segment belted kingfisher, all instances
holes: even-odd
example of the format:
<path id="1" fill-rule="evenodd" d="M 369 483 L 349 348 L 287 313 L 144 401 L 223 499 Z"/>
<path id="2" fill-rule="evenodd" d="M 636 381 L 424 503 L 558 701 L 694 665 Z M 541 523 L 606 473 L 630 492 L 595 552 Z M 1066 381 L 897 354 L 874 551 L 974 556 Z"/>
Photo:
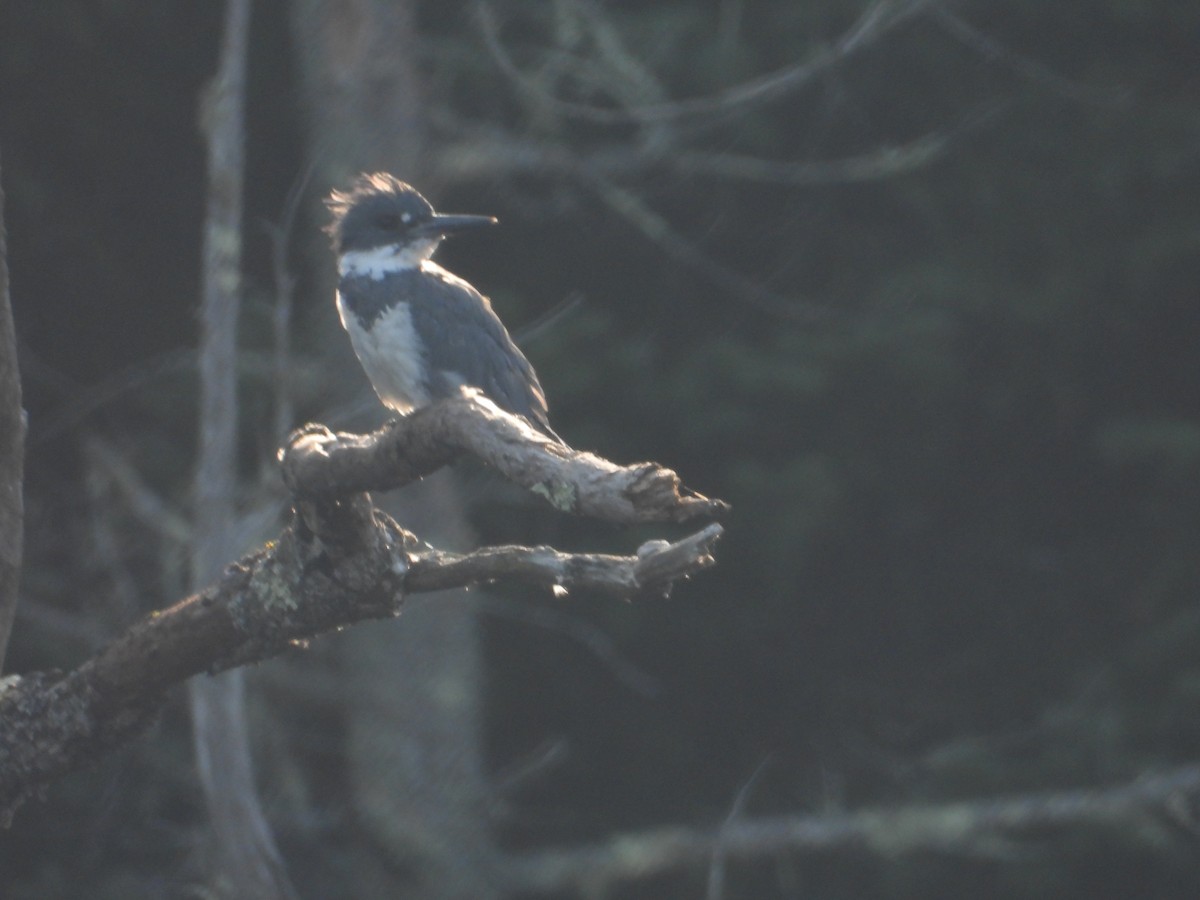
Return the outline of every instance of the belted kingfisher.
<path id="1" fill-rule="evenodd" d="M 348 191 L 334 191 L 326 202 L 334 218 L 328 228 L 339 263 L 337 304 L 342 324 L 365 371 L 382 403 L 402 415 L 440 399 L 455 396 L 466 386 L 477 388 L 500 408 L 520 416 L 545 435 L 562 442 L 549 425 L 546 398 L 534 371 L 480 291 L 429 259 L 445 236 L 498 222 L 491 216 L 439 214 L 416 189 L 385 172 L 359 176 Z"/>

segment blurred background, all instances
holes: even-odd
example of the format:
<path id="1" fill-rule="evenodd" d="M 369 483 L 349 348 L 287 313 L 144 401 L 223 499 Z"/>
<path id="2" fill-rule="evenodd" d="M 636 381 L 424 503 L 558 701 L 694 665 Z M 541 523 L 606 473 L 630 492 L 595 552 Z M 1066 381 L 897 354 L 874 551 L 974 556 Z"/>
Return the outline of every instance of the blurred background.
<path id="1" fill-rule="evenodd" d="M 1168 1 L 987 2 L 492 0 L 257 0 L 248 43 L 243 305 L 240 324 L 239 539 L 247 550 L 277 531 L 286 507 L 272 462 L 283 429 L 309 421 L 365 429 L 384 420 L 336 319 L 322 197 L 361 171 L 387 170 L 417 185 L 440 210 L 498 215 L 503 227 L 446 244 L 437 259 L 488 294 L 542 376 L 555 428 L 572 444 L 624 463 L 651 458 L 678 471 L 690 487 L 733 503 L 716 568 L 677 587 L 670 599 L 621 604 L 581 595 L 559 600 L 517 587 L 411 601 L 404 616 L 325 638 L 247 674 L 247 715 L 259 806 L 294 894 L 304 897 L 714 897 L 713 873 L 701 865 L 537 893 L 499 886 L 496 860 L 671 825 L 708 829 L 730 815 L 818 814 L 1114 784 L 1197 759 L 1200 740 L 1200 6 Z M 206 169 L 198 109 L 217 64 L 224 4 L 142 0 L 0 2 L 0 149 L 13 299 L 29 419 L 26 568 L 8 670 L 71 668 L 143 614 L 185 596 L 196 446 L 196 356 Z M 53 787 L 0 836 L 4 898 L 248 896 L 222 858 L 195 768 L 187 698 L 181 693 L 146 740 Z M 730 863 L 718 893 L 728 898 L 1194 897 L 1200 865 L 1194 830 L 1134 819 L 1123 828 L 1053 831 L 980 851 L 778 853 Z M 621 553 L 684 528 L 617 528 L 559 517 L 482 470 L 466 465 L 387 501 L 400 520 L 443 547 L 522 542 Z"/>

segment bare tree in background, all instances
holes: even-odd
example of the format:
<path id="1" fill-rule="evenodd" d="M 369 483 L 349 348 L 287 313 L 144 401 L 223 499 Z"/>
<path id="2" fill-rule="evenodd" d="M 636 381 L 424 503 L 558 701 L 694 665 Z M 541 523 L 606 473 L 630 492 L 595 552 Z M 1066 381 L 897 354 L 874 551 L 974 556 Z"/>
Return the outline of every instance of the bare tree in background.
<path id="1" fill-rule="evenodd" d="M 3 216 L 4 194 L 0 187 L 0 675 L 18 602 L 24 531 L 23 495 L 25 422 L 14 326 L 10 302 L 7 257 L 7 239 Z"/>
<path id="2" fill-rule="evenodd" d="M 401 623 L 347 634 L 339 644 L 338 668 L 354 704 L 347 710 L 345 751 L 354 815 L 379 853 L 360 854 L 356 867 L 362 891 L 381 897 L 397 891 L 397 869 L 415 868 L 422 898 L 483 898 L 498 896 L 493 870 L 496 853 L 487 814 L 492 795 L 484 773 L 481 646 L 476 610 L 464 593 L 460 593 L 410 605 Z M 360 171 L 388 170 L 436 197 L 443 181 L 431 167 L 426 137 L 432 100 L 422 82 L 414 5 L 408 0 L 293 0 L 291 13 L 305 92 L 316 184 L 341 185 Z M 391 507 L 401 522 L 440 546 L 464 548 L 476 545 L 452 472 L 442 472 L 406 489 Z M 331 303 L 333 284 L 325 283 L 319 302 Z M 397 679 L 409 686 L 404 692 L 393 689 Z"/>
<path id="3" fill-rule="evenodd" d="M 191 540 L 191 587 L 194 592 L 216 579 L 225 565 L 242 551 L 237 505 L 237 327 L 241 292 L 242 200 L 244 185 L 244 105 L 250 10 L 250 0 L 228 0 L 218 71 L 203 98 L 200 118 L 208 149 L 208 198 L 204 229 L 201 309 L 199 448 L 194 481 L 195 525 Z M 197 766 L 216 846 L 217 889 L 225 896 L 266 900 L 294 895 L 255 787 L 246 717 L 244 672 L 239 668 L 218 677 L 191 679 L 189 688 Z"/>

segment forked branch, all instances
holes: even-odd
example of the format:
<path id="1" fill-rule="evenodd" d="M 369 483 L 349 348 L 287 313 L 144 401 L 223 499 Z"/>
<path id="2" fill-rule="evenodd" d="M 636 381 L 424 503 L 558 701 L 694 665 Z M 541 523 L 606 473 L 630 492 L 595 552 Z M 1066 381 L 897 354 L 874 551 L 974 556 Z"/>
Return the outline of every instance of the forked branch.
<path id="1" fill-rule="evenodd" d="M 475 394 L 429 407 L 368 436 L 337 435 L 318 425 L 295 431 L 281 455 L 284 478 L 295 499 L 291 519 L 276 540 L 227 566 L 218 581 L 168 609 L 150 615 L 70 673 L 37 673 L 0 682 L 0 817 L 9 818 L 22 801 L 51 780 L 94 762 L 100 755 L 134 738 L 159 710 L 168 689 L 194 675 L 265 660 L 318 635 L 363 620 L 399 615 L 406 594 L 508 580 L 568 591 L 578 589 L 625 597 L 667 593 L 676 581 L 713 564 L 712 550 L 723 530 L 715 523 L 677 542 L 652 541 L 630 556 L 562 553 L 548 547 L 492 547 L 461 555 L 431 549 L 374 507 L 364 491 L 405 485 L 468 451 L 562 509 L 616 522 L 679 521 L 723 512 L 728 506 L 685 490 L 674 473 L 647 462 L 626 468 L 549 441 Z"/>

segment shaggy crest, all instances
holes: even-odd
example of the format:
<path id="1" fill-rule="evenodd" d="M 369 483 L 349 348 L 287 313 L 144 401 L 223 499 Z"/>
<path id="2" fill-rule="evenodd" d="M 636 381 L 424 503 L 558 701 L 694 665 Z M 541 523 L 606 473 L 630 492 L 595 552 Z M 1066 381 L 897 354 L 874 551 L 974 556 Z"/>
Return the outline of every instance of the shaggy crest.
<path id="1" fill-rule="evenodd" d="M 403 197 L 413 204 L 418 215 L 423 214 L 427 216 L 433 214 L 433 208 L 415 188 L 387 172 L 377 172 L 372 174 L 364 173 L 357 176 L 348 190 L 333 190 L 328 198 L 324 201 L 332 216 L 330 223 L 324 229 L 332 238 L 335 251 L 340 251 L 342 229 L 347 213 L 364 199 L 377 198 L 383 203 Z"/>

